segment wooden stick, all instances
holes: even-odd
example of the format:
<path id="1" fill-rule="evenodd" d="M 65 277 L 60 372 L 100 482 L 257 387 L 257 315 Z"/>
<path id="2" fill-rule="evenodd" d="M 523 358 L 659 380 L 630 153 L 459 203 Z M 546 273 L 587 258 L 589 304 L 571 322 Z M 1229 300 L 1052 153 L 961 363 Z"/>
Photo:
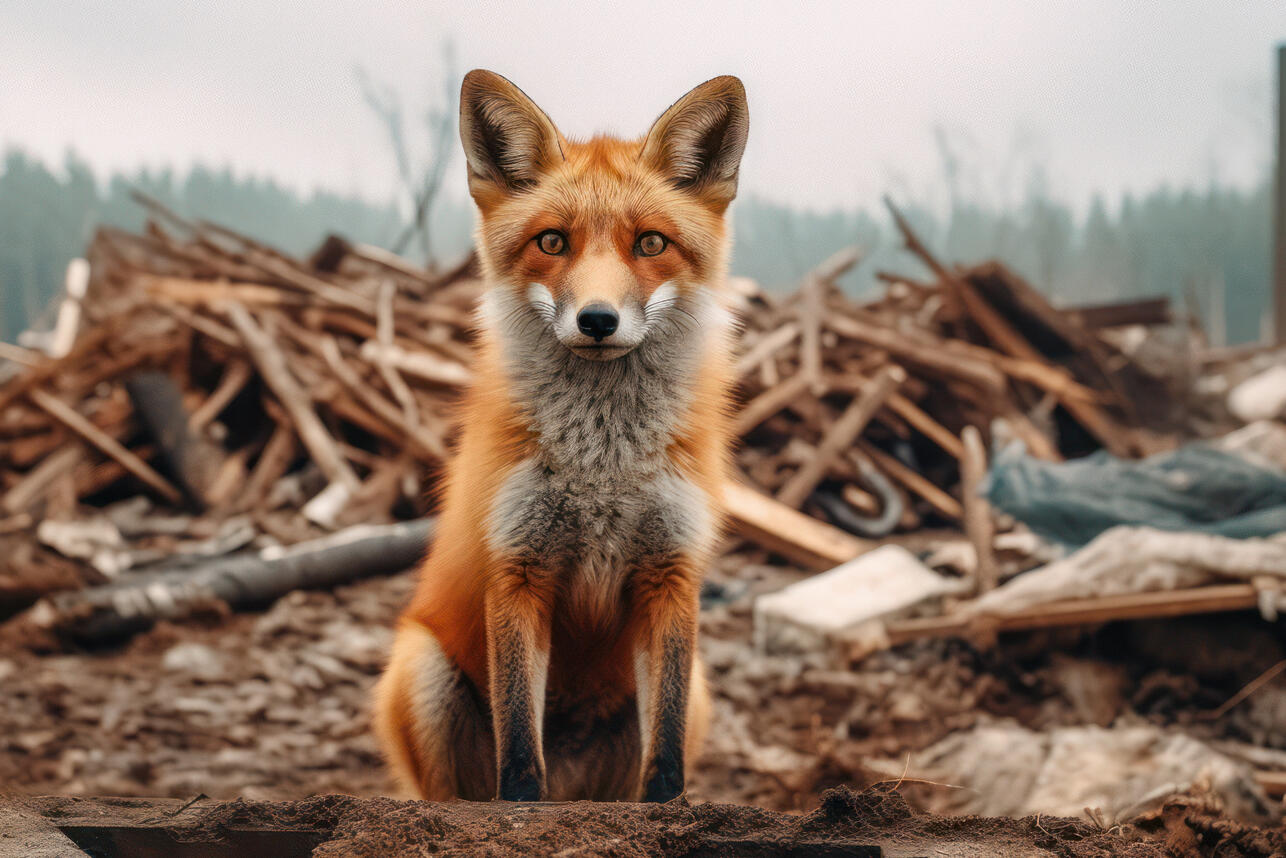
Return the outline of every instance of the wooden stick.
<path id="1" fill-rule="evenodd" d="M 418 426 L 420 422 L 417 404 L 409 387 L 393 365 L 385 360 L 379 360 L 376 365 L 381 376 L 403 411 L 405 425 L 411 427 Z M 377 305 L 377 336 L 381 346 L 394 347 L 394 299 L 397 286 L 390 280 L 385 280 L 381 284 Z"/>
<path id="2" fill-rule="evenodd" d="M 809 379 L 814 395 L 821 396 L 823 391 L 822 368 L 823 364 L 820 337 L 825 306 L 825 293 L 837 278 L 857 264 L 861 257 L 860 248 L 848 247 L 834 254 L 811 272 L 805 279 L 800 289 L 798 314 L 802 336 L 800 351 L 800 373 Z"/>
<path id="3" fill-rule="evenodd" d="M 886 473 L 893 479 L 926 501 L 945 517 L 959 521 L 963 519 L 963 509 L 959 501 L 914 470 L 872 444 L 864 440 L 858 440 L 857 445 L 858 449 L 869 457 Z"/>
<path id="4" fill-rule="evenodd" d="M 776 495 L 778 501 L 791 507 L 798 508 L 813 491 L 825 475 L 832 462 L 854 443 L 874 415 L 884 404 L 891 393 L 906 380 L 906 373 L 900 366 L 891 365 L 882 369 L 854 398 L 843 414 L 825 433 L 812 458 L 803 464 Z"/>
<path id="5" fill-rule="evenodd" d="M 941 424 L 908 398 L 895 391 L 887 400 L 886 407 L 904 420 L 958 460 L 963 457 L 964 451 L 960 440 Z"/>
<path id="6" fill-rule="evenodd" d="M 332 371 L 349 392 L 385 421 L 403 432 L 423 454 L 438 462 L 444 461 L 448 455 L 442 440 L 427 432 L 420 425 L 409 423 L 404 414 L 370 388 L 344 360 L 337 343 L 333 337 L 323 337 L 320 342 L 320 351 Z"/>
<path id="7" fill-rule="evenodd" d="M 796 322 L 786 322 L 775 330 L 763 336 L 738 360 L 734 372 L 735 378 L 743 378 L 799 336 L 801 332 L 800 327 Z"/>
<path id="8" fill-rule="evenodd" d="M 724 484 L 722 502 L 733 528 L 737 533 L 794 562 L 813 569 L 826 570 L 878 547 L 879 543 L 861 539 L 797 511 L 749 487 L 733 482 Z"/>
<path id="9" fill-rule="evenodd" d="M 385 362 L 401 371 L 417 378 L 450 387 L 459 387 L 469 383 L 473 374 L 462 364 L 422 352 L 410 352 L 397 345 L 386 346 L 376 341 L 368 340 L 360 348 L 359 353 L 363 360 L 376 364 Z"/>
<path id="10" fill-rule="evenodd" d="M 734 421 L 734 434 L 738 437 L 743 436 L 773 415 L 777 413 L 810 391 L 812 379 L 801 373 L 793 376 L 772 389 L 768 390 L 746 403 Z"/>
<path id="11" fill-rule="evenodd" d="M 10 514 L 17 514 L 26 510 L 39 498 L 52 483 L 65 474 L 72 473 L 84 456 L 84 448 L 78 443 L 63 446 L 47 456 L 34 468 L 8 490 L 0 501 L 0 509 Z"/>
<path id="12" fill-rule="evenodd" d="M 282 419 L 276 426 L 257 462 L 251 472 L 239 497 L 235 499 L 234 508 L 240 511 L 256 508 L 271 488 L 286 472 L 296 452 L 295 429 Z"/>
<path id="13" fill-rule="evenodd" d="M 188 423 L 191 432 L 198 433 L 218 416 L 244 388 L 253 376 L 249 364 L 242 360 L 234 360 L 226 367 L 217 387 L 206 401 L 191 414 Z"/>
<path id="14" fill-rule="evenodd" d="M 839 313 L 829 313 L 825 319 L 825 326 L 840 336 L 859 341 L 886 351 L 900 360 L 949 378 L 965 381 L 991 395 L 1004 396 L 1007 390 L 1006 377 L 991 364 L 979 361 L 968 355 L 955 354 L 940 341 L 932 345 L 916 342 L 892 329 L 878 326 Z"/>
<path id="15" fill-rule="evenodd" d="M 89 443 L 97 448 L 156 491 L 169 502 L 176 505 L 182 504 L 183 496 L 172 484 L 141 459 L 113 438 L 100 430 L 89 421 L 61 400 L 37 388 L 26 392 L 30 401 Z"/>
<path id="16" fill-rule="evenodd" d="M 313 409 L 310 398 L 295 379 L 288 366 L 284 355 L 243 306 L 229 302 L 224 310 L 244 341 L 246 348 L 264 380 L 289 414 L 302 441 L 323 474 L 332 482 L 340 483 L 354 492 L 361 482 L 342 457 L 322 422 Z"/>
<path id="17" fill-rule="evenodd" d="M 981 434 L 976 426 L 966 426 L 962 432 L 961 439 L 965 454 L 960 460 L 964 529 L 975 550 L 976 559 L 975 580 L 977 593 L 984 593 L 997 587 L 999 574 L 994 555 L 994 526 L 989 502 L 979 494 L 979 488 L 986 475 L 987 467 L 987 457 Z"/>

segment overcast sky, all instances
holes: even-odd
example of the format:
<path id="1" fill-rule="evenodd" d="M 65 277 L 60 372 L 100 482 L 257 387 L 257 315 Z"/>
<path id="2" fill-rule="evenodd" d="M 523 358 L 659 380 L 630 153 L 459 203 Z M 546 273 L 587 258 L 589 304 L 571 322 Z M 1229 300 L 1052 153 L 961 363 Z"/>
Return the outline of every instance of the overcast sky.
<path id="1" fill-rule="evenodd" d="M 572 137 L 602 130 L 640 135 L 660 111 L 690 87 L 722 72 L 742 76 L 750 97 L 751 130 L 742 190 L 815 207 L 870 205 L 887 191 L 928 199 L 946 192 L 935 127 L 960 157 L 964 191 L 1001 203 L 1019 198 L 1039 162 L 1051 192 L 1082 205 L 1094 191 L 1148 190 L 1158 185 L 1252 184 L 1268 169 L 1272 127 L 1273 45 L 1286 39 L 1286 0 L 1010 2 L 835 2 L 462 3 L 301 0 L 247 4 L 212 0 L 125 0 L 103 3 L 0 1 L 0 143 L 19 146 L 57 163 L 70 145 L 99 168 L 203 162 L 271 176 L 302 190 L 319 186 L 387 200 L 395 184 L 383 131 L 362 102 L 353 71 L 358 64 L 401 90 L 410 110 L 420 111 L 441 91 L 443 37 L 454 39 L 459 72 L 482 65 L 512 78 Z M 463 168 L 458 153 L 451 174 L 458 191 Z"/>

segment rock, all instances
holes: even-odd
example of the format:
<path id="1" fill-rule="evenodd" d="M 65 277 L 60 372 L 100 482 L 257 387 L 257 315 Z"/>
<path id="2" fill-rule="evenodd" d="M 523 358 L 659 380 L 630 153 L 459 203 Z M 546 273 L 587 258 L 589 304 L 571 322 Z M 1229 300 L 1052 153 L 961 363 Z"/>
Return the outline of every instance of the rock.
<path id="1" fill-rule="evenodd" d="M 758 597 L 754 605 L 754 633 L 756 646 L 761 652 L 774 653 L 799 652 L 823 649 L 836 640 L 858 640 L 882 633 L 882 620 L 904 614 L 921 603 L 963 590 L 964 582 L 938 575 L 901 546 L 887 545 L 828 571 L 791 585 L 777 592 Z"/>

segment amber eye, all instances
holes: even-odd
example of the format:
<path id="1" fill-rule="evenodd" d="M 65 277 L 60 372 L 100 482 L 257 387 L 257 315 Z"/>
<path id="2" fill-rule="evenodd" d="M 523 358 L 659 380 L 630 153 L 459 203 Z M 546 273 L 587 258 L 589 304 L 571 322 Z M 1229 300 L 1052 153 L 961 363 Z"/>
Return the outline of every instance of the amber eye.
<path id="1" fill-rule="evenodd" d="M 639 236 L 636 243 L 636 253 L 641 256 L 655 256 L 660 254 L 668 246 L 668 240 L 658 232 L 650 231 Z"/>
<path id="2" fill-rule="evenodd" d="M 546 230 L 538 235 L 535 240 L 539 249 L 544 253 L 551 255 L 560 255 L 565 251 L 567 244 L 565 236 L 561 233 L 555 230 Z"/>

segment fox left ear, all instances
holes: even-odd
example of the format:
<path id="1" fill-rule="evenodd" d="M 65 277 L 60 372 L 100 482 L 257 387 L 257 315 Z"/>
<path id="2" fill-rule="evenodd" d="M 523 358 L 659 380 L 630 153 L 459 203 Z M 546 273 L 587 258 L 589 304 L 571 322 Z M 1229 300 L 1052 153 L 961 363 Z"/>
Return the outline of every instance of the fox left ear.
<path id="1" fill-rule="evenodd" d="M 736 195 L 739 166 L 748 135 L 748 112 L 744 87 L 738 77 L 721 76 L 699 85 L 676 102 L 653 124 L 644 142 L 640 157 L 666 174 L 677 188 L 689 189 L 721 210 L 727 206 Z"/>
<path id="2" fill-rule="evenodd" d="M 476 69 L 466 75 L 461 86 L 459 130 L 468 165 L 470 191 L 479 203 L 496 192 L 509 193 L 522 190 L 534 184 L 542 173 L 562 160 L 560 136 L 552 121 L 531 99 L 509 80 L 491 71 Z"/>

